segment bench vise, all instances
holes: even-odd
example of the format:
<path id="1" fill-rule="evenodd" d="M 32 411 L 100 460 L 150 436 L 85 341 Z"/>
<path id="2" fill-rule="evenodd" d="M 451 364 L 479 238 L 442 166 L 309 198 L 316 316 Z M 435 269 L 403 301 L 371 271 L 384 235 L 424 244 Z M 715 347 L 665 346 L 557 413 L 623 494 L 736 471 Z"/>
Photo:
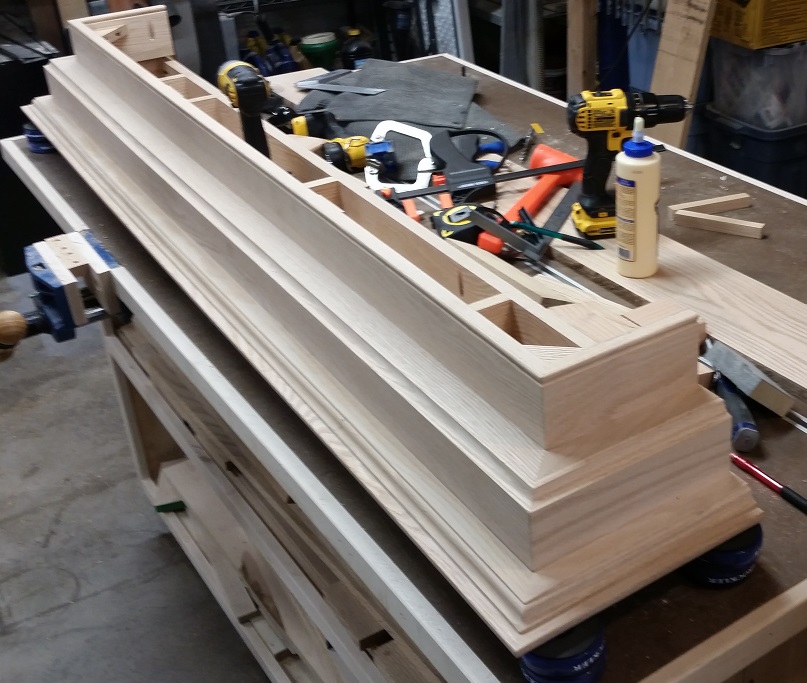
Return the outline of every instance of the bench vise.
<path id="1" fill-rule="evenodd" d="M 117 262 L 100 244 L 90 231 L 85 230 L 52 237 L 26 247 L 24 253 L 26 267 L 32 279 L 34 310 L 28 312 L 0 311 L 0 362 L 8 359 L 19 342 L 26 338 L 48 332 L 58 343 L 75 338 L 77 328 L 99 320 L 110 318 L 121 324 L 129 320 L 129 313 L 115 295 L 111 271 L 118 266 Z"/>

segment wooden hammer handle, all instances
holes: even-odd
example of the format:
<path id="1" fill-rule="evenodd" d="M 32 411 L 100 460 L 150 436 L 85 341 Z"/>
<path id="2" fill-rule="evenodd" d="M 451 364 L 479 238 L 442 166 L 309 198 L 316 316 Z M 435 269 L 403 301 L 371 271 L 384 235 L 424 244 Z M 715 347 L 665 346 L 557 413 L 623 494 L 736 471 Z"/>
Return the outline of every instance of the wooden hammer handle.
<path id="1" fill-rule="evenodd" d="M 0 311 L 0 363 L 10 358 L 17 343 L 27 336 L 27 323 L 25 317 L 20 313 L 13 311 Z"/>

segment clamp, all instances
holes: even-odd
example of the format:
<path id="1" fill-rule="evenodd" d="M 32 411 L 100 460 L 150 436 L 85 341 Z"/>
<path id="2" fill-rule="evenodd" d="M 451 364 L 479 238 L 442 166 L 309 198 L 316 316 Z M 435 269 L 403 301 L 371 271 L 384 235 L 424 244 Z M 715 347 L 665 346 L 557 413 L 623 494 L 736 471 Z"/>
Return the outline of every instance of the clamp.
<path id="1" fill-rule="evenodd" d="M 112 271 L 119 264 L 99 243 L 89 230 L 85 230 L 52 237 L 24 248 L 26 267 L 32 279 L 35 310 L 28 312 L 0 311 L 0 363 L 12 355 L 14 348 L 22 339 L 48 332 L 58 343 L 75 338 L 77 328 L 109 317 L 120 323 L 128 321 L 130 314 L 114 294 Z"/>
<path id="2" fill-rule="evenodd" d="M 403 192 L 425 188 L 429 186 L 432 173 L 436 167 L 431 152 L 431 143 L 432 135 L 426 131 L 407 124 L 392 120 L 381 121 L 377 126 L 370 137 L 370 143 L 378 143 L 384 141 L 389 133 L 393 132 L 420 140 L 424 157 L 418 163 L 416 180 L 412 183 L 388 183 L 380 180 L 380 169 L 372 164 L 365 167 L 365 181 L 368 187 L 375 191 L 382 190 L 388 188 L 398 192 Z"/>

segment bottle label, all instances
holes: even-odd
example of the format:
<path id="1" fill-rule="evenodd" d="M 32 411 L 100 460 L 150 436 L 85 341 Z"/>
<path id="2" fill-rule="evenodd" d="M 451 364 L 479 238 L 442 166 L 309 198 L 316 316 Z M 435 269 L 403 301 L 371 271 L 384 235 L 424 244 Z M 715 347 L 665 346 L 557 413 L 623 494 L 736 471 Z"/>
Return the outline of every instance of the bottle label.
<path id="1" fill-rule="evenodd" d="M 624 261 L 636 261 L 636 182 L 617 177 L 616 182 L 616 206 L 617 210 L 616 221 L 616 236 L 618 257 Z"/>

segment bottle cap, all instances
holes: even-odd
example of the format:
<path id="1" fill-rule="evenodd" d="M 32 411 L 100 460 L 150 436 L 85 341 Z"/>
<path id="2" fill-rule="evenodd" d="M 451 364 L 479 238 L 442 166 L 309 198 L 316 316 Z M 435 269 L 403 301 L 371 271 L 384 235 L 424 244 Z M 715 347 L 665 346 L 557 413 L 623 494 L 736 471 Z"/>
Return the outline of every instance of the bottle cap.
<path id="1" fill-rule="evenodd" d="M 654 145 L 644 139 L 644 131 L 645 127 L 643 117 L 635 117 L 634 122 L 632 139 L 625 142 L 623 146 L 623 150 L 627 156 L 634 158 L 648 157 L 654 152 Z"/>
<path id="2" fill-rule="evenodd" d="M 347 35 L 350 36 L 357 36 L 361 35 L 361 31 L 356 28 L 352 28 L 347 31 Z"/>

